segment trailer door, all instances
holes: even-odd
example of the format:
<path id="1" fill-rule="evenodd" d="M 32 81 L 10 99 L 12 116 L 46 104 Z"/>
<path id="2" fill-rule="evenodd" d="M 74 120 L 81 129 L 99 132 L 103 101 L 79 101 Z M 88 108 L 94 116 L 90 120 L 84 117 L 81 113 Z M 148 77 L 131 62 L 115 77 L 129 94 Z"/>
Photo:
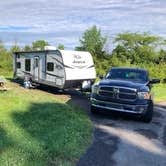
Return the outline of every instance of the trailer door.
<path id="1" fill-rule="evenodd" d="M 35 57 L 34 60 L 34 79 L 35 81 L 39 81 L 39 57 Z"/>

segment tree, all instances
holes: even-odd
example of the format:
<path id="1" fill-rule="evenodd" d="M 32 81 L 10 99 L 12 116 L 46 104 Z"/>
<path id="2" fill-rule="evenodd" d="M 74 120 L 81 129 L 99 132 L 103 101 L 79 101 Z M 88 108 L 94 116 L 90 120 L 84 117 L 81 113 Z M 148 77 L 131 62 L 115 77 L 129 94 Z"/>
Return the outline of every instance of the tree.
<path id="1" fill-rule="evenodd" d="M 99 57 L 103 57 L 103 55 L 105 55 L 104 47 L 107 39 L 101 35 L 101 32 L 99 28 L 98 30 L 96 26 L 94 26 L 89 29 L 85 31 L 82 37 L 82 39 L 80 39 L 80 46 L 79 46 L 74 49 L 84 51 L 88 51 L 94 56 Z"/>
<path id="2" fill-rule="evenodd" d="M 26 51 L 32 51 L 32 50 L 31 46 L 27 45 L 25 45 L 23 50 Z"/>
<path id="3" fill-rule="evenodd" d="M 0 42 L 0 75 L 1 73 L 4 74 L 6 72 L 8 72 L 12 70 L 12 57 L 10 52 L 6 50 L 2 42 Z"/>
<path id="4" fill-rule="evenodd" d="M 63 44 L 59 44 L 57 48 L 61 50 L 65 50 L 63 49 L 65 48 Z"/>
<path id="5" fill-rule="evenodd" d="M 162 49 L 161 49 L 159 53 L 159 56 L 157 60 L 157 64 L 159 64 L 161 62 L 165 62 L 166 64 L 166 51 Z"/>
<path id="6" fill-rule="evenodd" d="M 20 51 L 22 49 L 16 44 L 14 45 L 10 48 L 10 52 L 12 53 Z"/>
<path id="7" fill-rule="evenodd" d="M 158 56 L 157 47 L 161 45 L 163 39 L 157 36 L 154 36 L 147 33 L 142 33 L 144 34 L 138 33 L 133 33 L 127 32 L 125 33 L 118 34 L 114 41 L 117 45 L 115 49 L 113 51 L 113 55 L 115 55 L 119 58 L 125 59 L 130 61 L 132 65 L 133 64 L 136 63 L 141 63 L 151 61 L 153 60 Z"/>
<path id="8" fill-rule="evenodd" d="M 46 41 L 44 40 L 36 40 L 38 41 L 34 41 L 32 44 L 32 48 L 34 51 L 39 50 L 44 50 L 44 47 L 50 44 Z"/>

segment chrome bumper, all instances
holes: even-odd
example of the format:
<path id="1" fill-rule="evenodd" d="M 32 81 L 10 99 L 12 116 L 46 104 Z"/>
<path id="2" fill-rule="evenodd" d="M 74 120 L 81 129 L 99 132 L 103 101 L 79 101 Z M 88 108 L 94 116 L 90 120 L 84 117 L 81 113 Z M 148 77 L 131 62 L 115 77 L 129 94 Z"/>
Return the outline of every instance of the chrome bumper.
<path id="1" fill-rule="evenodd" d="M 110 110 L 115 111 L 130 113 L 137 114 L 142 114 L 146 112 L 148 107 L 148 105 L 136 105 L 122 104 L 110 102 L 105 101 L 97 100 L 93 98 L 91 98 L 91 105 L 97 108 Z"/>

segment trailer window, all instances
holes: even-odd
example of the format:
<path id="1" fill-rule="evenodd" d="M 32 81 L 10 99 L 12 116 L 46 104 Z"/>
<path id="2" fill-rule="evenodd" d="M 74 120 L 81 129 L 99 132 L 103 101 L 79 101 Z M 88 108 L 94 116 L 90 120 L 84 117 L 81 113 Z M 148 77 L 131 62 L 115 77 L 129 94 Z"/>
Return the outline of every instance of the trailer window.
<path id="1" fill-rule="evenodd" d="M 29 59 L 25 59 L 25 71 L 31 71 L 31 60 Z"/>
<path id="2" fill-rule="evenodd" d="M 48 62 L 47 65 L 47 71 L 54 71 L 54 63 L 50 62 Z"/>
<path id="3" fill-rule="evenodd" d="M 17 68 L 20 69 L 21 67 L 21 63 L 19 62 L 17 62 Z"/>

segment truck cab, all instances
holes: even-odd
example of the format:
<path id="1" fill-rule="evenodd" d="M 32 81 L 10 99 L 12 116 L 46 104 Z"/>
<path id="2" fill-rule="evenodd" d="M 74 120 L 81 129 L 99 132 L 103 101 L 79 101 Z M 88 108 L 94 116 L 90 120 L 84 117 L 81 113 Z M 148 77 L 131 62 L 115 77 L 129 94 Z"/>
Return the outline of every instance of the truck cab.
<path id="1" fill-rule="evenodd" d="M 100 110 L 115 111 L 120 112 L 131 113 L 137 115 L 141 117 L 143 121 L 148 122 L 152 121 L 153 111 L 153 98 L 151 92 L 151 88 L 153 83 L 158 83 L 161 81 L 158 79 L 150 79 L 149 76 L 148 71 L 143 69 L 133 68 L 121 68 L 115 67 L 117 68 L 111 68 L 111 70 L 97 83 L 92 86 L 92 91 L 90 101 L 91 99 L 91 112 L 94 113 L 98 112 Z"/>

